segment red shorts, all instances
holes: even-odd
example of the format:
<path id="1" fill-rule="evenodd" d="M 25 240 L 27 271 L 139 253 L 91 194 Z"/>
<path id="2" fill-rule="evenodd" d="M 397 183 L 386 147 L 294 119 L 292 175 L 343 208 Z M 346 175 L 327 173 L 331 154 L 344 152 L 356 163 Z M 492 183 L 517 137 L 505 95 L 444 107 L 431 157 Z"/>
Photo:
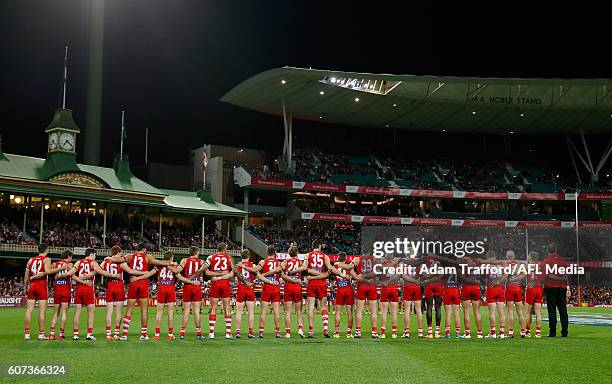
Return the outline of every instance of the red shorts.
<path id="1" fill-rule="evenodd" d="M 55 290 L 54 293 L 54 304 L 69 303 L 70 303 L 70 300 L 71 296 L 70 291 L 59 291 Z"/>
<path id="2" fill-rule="evenodd" d="M 128 299 L 143 299 L 149 297 L 149 288 L 147 280 L 141 280 L 130 284 L 128 290 Z"/>
<path id="3" fill-rule="evenodd" d="M 245 287 L 243 286 L 239 286 L 237 291 L 236 300 L 237 303 L 240 303 L 248 301 L 255 301 L 254 289 Z"/>
<path id="4" fill-rule="evenodd" d="M 325 283 L 325 280 L 321 280 L 320 279 L 321 283 L 315 282 L 310 281 L 307 286 L 307 297 L 314 297 L 317 299 L 327 298 L 327 287 Z"/>
<path id="5" fill-rule="evenodd" d="M 486 292 L 486 297 L 487 303 L 505 302 L 505 298 L 504 291 L 503 287 L 499 286 L 488 286 Z"/>
<path id="6" fill-rule="evenodd" d="M 442 285 L 434 284 L 426 284 L 425 287 L 425 297 L 427 298 L 435 296 L 443 297 L 444 288 Z"/>
<path id="7" fill-rule="evenodd" d="M 48 296 L 48 288 L 46 284 L 44 285 L 30 285 L 27 292 L 27 300 L 47 300 Z"/>
<path id="8" fill-rule="evenodd" d="M 93 287 L 92 287 L 88 289 L 77 289 L 75 292 L 75 304 L 79 304 L 84 306 L 93 305 L 95 304 L 95 297 Z"/>
<path id="9" fill-rule="evenodd" d="M 526 303 L 533 305 L 537 303 L 542 305 L 543 299 L 542 287 L 533 287 L 531 288 L 527 288 L 526 293 Z"/>
<path id="10" fill-rule="evenodd" d="M 376 285 L 364 285 L 358 284 L 357 287 L 357 300 L 370 300 L 370 301 L 379 299 L 378 298 L 378 294 Z"/>
<path id="11" fill-rule="evenodd" d="M 292 302 L 301 302 L 302 298 L 302 287 L 298 284 L 286 284 L 284 288 L 284 297 L 283 297 L 285 302 L 289 301 Z"/>
<path id="12" fill-rule="evenodd" d="M 474 285 L 464 285 L 461 290 L 461 300 L 464 301 L 480 301 L 481 299 L 481 293 L 480 286 Z"/>
<path id="13" fill-rule="evenodd" d="M 446 305 L 459 305 L 460 303 L 460 299 L 459 288 L 455 287 L 447 287 L 444 289 L 443 300 L 443 304 Z"/>
<path id="14" fill-rule="evenodd" d="M 406 285 L 403 289 L 403 300 L 406 301 L 419 301 L 422 299 L 420 286 L 416 285 Z"/>
<path id="15" fill-rule="evenodd" d="M 106 303 L 123 302 L 125 299 L 125 292 L 126 291 L 122 290 L 112 289 L 114 290 L 107 290 L 105 297 L 105 299 Z"/>
<path id="16" fill-rule="evenodd" d="M 183 288 L 183 294 L 182 298 L 183 302 L 197 302 L 202 301 L 202 292 L 201 287 L 200 285 L 186 284 L 185 284 Z"/>
<path id="17" fill-rule="evenodd" d="M 231 294 L 231 290 L 229 280 L 225 280 L 223 281 L 214 281 L 211 285 L 209 297 L 212 298 L 229 298 Z"/>
<path id="18" fill-rule="evenodd" d="M 276 286 L 268 288 L 265 285 L 262 291 L 260 302 L 281 302 L 280 287 Z"/>
<path id="19" fill-rule="evenodd" d="M 345 287 L 340 287 L 337 289 L 336 296 L 336 305 L 354 305 L 354 295 L 352 287 L 348 286 L 343 286 Z"/>
<path id="20" fill-rule="evenodd" d="M 175 303 L 176 301 L 176 293 L 174 289 L 161 289 L 163 290 L 158 290 L 157 298 L 157 302 L 160 303 Z"/>
<path id="21" fill-rule="evenodd" d="M 398 302 L 399 300 L 399 294 L 398 290 L 396 286 L 392 286 L 388 287 L 383 287 L 381 290 L 380 301 L 383 302 Z"/>
<path id="22" fill-rule="evenodd" d="M 506 295 L 506 301 L 515 302 L 523 302 L 523 295 L 522 288 L 519 286 L 508 286 L 505 293 Z"/>

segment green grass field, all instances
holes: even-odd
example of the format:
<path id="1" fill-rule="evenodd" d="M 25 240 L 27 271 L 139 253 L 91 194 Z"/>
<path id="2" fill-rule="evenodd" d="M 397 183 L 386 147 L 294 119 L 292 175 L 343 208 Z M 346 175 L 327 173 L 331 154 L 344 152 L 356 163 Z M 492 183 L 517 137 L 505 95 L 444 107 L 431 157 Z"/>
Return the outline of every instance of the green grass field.
<path id="1" fill-rule="evenodd" d="M 132 336 L 128 342 L 105 341 L 103 309 L 97 309 L 95 329 L 97 341 L 23 341 L 23 309 L 0 309 L 0 365 L 22 364 L 66 363 L 68 367 L 68 383 L 92 381 L 113 383 L 156 382 L 208 382 L 289 383 L 325 381 L 330 382 L 376 383 L 433 382 L 438 384 L 460 382 L 531 382 L 546 383 L 579 382 L 610 383 L 609 357 L 612 346 L 612 327 L 575 325 L 570 324 L 570 337 L 550 339 L 454 340 L 400 339 L 371 340 L 369 332 L 364 332 L 364 339 L 322 339 L 320 315 L 317 319 L 316 339 L 299 339 L 296 334 L 291 340 L 273 338 L 273 320 L 268 316 L 265 339 L 223 340 L 224 325 L 222 319 L 217 321 L 217 339 L 197 341 L 191 323 L 186 340 L 170 342 L 166 340 L 141 342 L 138 337 L 140 314 L 137 309 L 130 331 Z M 612 317 L 612 309 L 573 308 L 569 317 L 596 315 Z M 39 378 L 9 378 L 2 376 L 1 382 L 45 382 L 59 379 Z M 150 310 L 149 331 L 151 336 L 154 310 Z M 208 332 L 207 316 L 203 316 L 204 331 Z M 369 330 L 369 319 L 364 322 L 364 331 Z M 167 326 L 163 322 L 161 331 L 164 337 Z M 33 325 L 32 336 L 36 338 L 37 326 Z M 177 315 L 175 329 L 178 334 L 179 319 Z M 83 316 L 80 327 L 83 333 L 85 321 Z M 543 335 L 549 330 L 544 322 Z M 67 335 L 72 329 L 71 324 L 67 329 Z M 241 330 L 246 335 L 247 326 Z M 416 322 L 411 328 L 416 331 Z"/>

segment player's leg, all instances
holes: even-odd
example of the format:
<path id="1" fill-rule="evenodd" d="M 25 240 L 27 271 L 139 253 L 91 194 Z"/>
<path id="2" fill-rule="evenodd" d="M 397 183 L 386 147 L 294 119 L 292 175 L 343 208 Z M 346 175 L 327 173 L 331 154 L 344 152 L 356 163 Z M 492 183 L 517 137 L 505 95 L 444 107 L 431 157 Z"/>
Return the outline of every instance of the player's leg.
<path id="1" fill-rule="evenodd" d="M 461 323 L 459 311 L 459 305 L 457 304 L 453 304 L 453 309 L 452 307 L 454 317 L 455 331 L 455 337 L 460 339 L 461 335 Z"/>
<path id="2" fill-rule="evenodd" d="M 414 302 L 407 300 L 403 300 L 404 316 L 403 315 L 404 321 L 404 329 L 403 333 L 402 338 L 409 338 L 410 336 L 410 324 L 411 304 Z"/>
<path id="3" fill-rule="evenodd" d="M 397 327 L 398 311 L 399 305 L 397 301 L 393 301 L 389 303 L 389 307 L 391 316 L 392 330 L 392 335 L 391 333 L 392 338 L 396 338 L 397 336 Z"/>
<path id="4" fill-rule="evenodd" d="M 381 312 L 380 334 L 380 338 L 386 338 L 386 328 L 387 318 L 389 310 L 389 302 L 385 300 L 380 302 Z"/>
<path id="5" fill-rule="evenodd" d="M 226 333 L 226 338 L 232 338 L 231 332 L 232 324 L 231 307 L 230 298 L 229 296 L 221 299 L 223 306 L 224 310 L 224 314 Z M 229 291 L 226 293 L 229 294 Z"/>
<path id="6" fill-rule="evenodd" d="M 377 299 L 376 299 L 369 300 L 370 317 L 371 321 L 372 335 L 373 338 L 377 338 L 379 337 L 377 332 L 378 314 L 378 301 Z"/>
<path id="7" fill-rule="evenodd" d="M 75 306 L 75 310 L 73 320 L 73 340 L 78 340 L 79 338 L 79 328 L 82 305 L 80 304 L 76 304 Z"/>
<path id="8" fill-rule="evenodd" d="M 339 305 L 338 303 L 338 299 L 337 297 L 335 309 L 334 326 L 334 338 L 339 338 L 340 336 L 340 330 L 341 314 L 345 306 L 343 305 Z"/>
<path id="9" fill-rule="evenodd" d="M 185 301 L 185 299 L 183 299 L 183 307 L 182 322 L 179 337 L 179 339 L 184 339 L 186 328 L 188 324 L 189 317 L 191 310 L 192 306 L 192 302 L 190 301 Z"/>
<path id="10" fill-rule="evenodd" d="M 495 338 L 497 337 L 496 328 L 496 307 L 497 309 L 496 299 L 491 297 L 488 293 L 487 295 L 487 304 L 489 316 L 490 330 L 490 332 L 487 338 Z"/>
<path id="11" fill-rule="evenodd" d="M 499 318 L 500 328 L 500 337 L 504 338 L 505 336 L 505 324 L 507 323 L 505 317 L 505 305 L 504 301 L 498 301 L 496 304 L 498 314 Z"/>
<path id="12" fill-rule="evenodd" d="M 158 301 L 156 307 L 156 314 L 154 324 L 154 340 L 159 340 L 161 331 L 160 329 L 162 316 L 163 316 L 164 308 L 165 304 L 161 302 Z M 170 315 L 170 311 L 168 311 L 169 313 Z"/>
<path id="13" fill-rule="evenodd" d="M 167 303 L 168 319 L 168 339 L 170 340 L 174 340 L 174 336 L 173 332 L 174 326 L 174 319 L 175 305 L 175 301 L 171 301 Z"/>
<path id="14" fill-rule="evenodd" d="M 123 320 L 123 330 L 121 340 L 127 340 L 128 332 L 134 310 L 136 303 L 136 299 L 134 298 L 128 298 L 128 302 L 127 307 L 126 314 Z"/>
<path id="15" fill-rule="evenodd" d="M 471 305 L 472 305 L 472 309 L 477 328 L 477 336 L 478 338 L 482 338 L 482 319 L 480 311 L 480 300 L 472 300 Z"/>
<path id="16" fill-rule="evenodd" d="M 95 310 L 95 303 L 89 303 L 87 306 L 87 335 L 86 339 L 89 340 L 95 340 L 95 338 L 93 335 L 94 318 Z"/>
<path id="17" fill-rule="evenodd" d="M 353 323 L 353 315 L 354 305 L 346 305 L 347 319 L 347 338 L 351 338 L 353 337 L 352 333 Z"/>
<path id="18" fill-rule="evenodd" d="M 436 329 L 434 335 L 434 337 L 439 338 L 440 336 L 441 315 L 442 301 L 442 296 L 437 295 L 439 296 L 434 296 L 434 308 L 436 312 L 436 318 L 435 316 L 436 325 Z"/>
<path id="19" fill-rule="evenodd" d="M 506 304 L 506 313 L 508 332 L 508 337 L 513 338 L 514 336 L 514 329 L 515 321 L 514 317 L 515 303 L 514 301 L 507 301 Z"/>
<path id="20" fill-rule="evenodd" d="M 288 300 L 285 300 L 284 304 L 285 316 L 285 337 L 288 338 L 290 337 L 291 329 L 291 312 L 293 308 L 293 302 Z"/>
<path id="21" fill-rule="evenodd" d="M 114 303 L 112 302 L 107 302 L 106 305 L 105 319 L 106 333 L 106 337 L 109 341 L 112 337 L 111 332 L 112 320 L 112 316 L 114 307 Z"/>
<path id="22" fill-rule="evenodd" d="M 62 341 L 64 338 L 64 331 L 66 326 L 67 320 L 67 315 L 70 304 L 69 302 L 65 302 L 60 304 L 60 328 L 59 337 Z"/>
<path id="23" fill-rule="evenodd" d="M 201 321 L 201 310 L 203 303 L 204 302 L 200 299 L 191 302 L 191 308 L 193 312 L 194 318 L 194 324 L 196 331 L 196 336 L 199 340 L 203 338 Z M 213 329 L 214 331 L 214 326 Z M 214 332 L 213 335 L 214 337 Z"/>
<path id="24" fill-rule="evenodd" d="M 40 300 L 38 301 L 39 311 L 39 339 L 46 339 L 45 334 L 45 319 L 47 304 L 47 299 L 43 299 L 45 300 Z"/>
<path id="25" fill-rule="evenodd" d="M 265 325 L 266 315 L 267 310 L 269 303 L 268 301 L 264 301 L 263 297 L 262 296 L 261 309 L 259 320 L 259 338 L 263 338 Z"/>
<path id="26" fill-rule="evenodd" d="M 515 304 L 517 314 L 520 328 L 520 335 L 521 337 L 525 337 L 525 319 L 523 313 L 523 303 L 520 301 L 516 301 Z"/>
<path id="27" fill-rule="evenodd" d="M 308 310 L 308 314 L 307 314 L 309 330 L 308 331 L 308 336 L 311 338 L 314 332 L 314 314 L 316 301 L 316 297 L 312 296 L 307 297 Z"/>
<path id="28" fill-rule="evenodd" d="M 241 336 L 241 332 L 242 314 L 245 303 L 244 301 L 236 301 L 235 314 L 235 326 L 236 328 L 235 332 L 235 336 L 238 340 Z"/>
<path id="29" fill-rule="evenodd" d="M 217 309 L 219 301 L 219 297 L 212 297 L 211 295 L 210 302 L 209 324 L 209 338 L 214 338 L 216 320 L 217 316 Z"/>
<path id="30" fill-rule="evenodd" d="M 303 328 L 303 312 L 302 310 L 303 306 L 301 298 L 298 295 L 298 300 L 294 303 L 296 316 L 298 325 L 298 334 L 300 337 L 304 337 Z M 300 295 L 301 297 L 301 292 Z"/>
<path id="31" fill-rule="evenodd" d="M 325 338 L 329 338 L 328 328 L 329 316 L 328 310 L 327 289 L 323 284 L 320 288 L 320 292 L 318 292 L 318 296 L 320 297 L 321 309 L 323 328 L 323 333 Z"/>
<path id="32" fill-rule="evenodd" d="M 463 312 L 464 329 L 465 329 L 464 337 L 467 338 L 471 338 L 471 319 L 470 310 L 471 300 L 461 300 L 461 305 Z"/>
<path id="33" fill-rule="evenodd" d="M 531 337 L 531 333 L 532 319 L 531 313 L 533 306 L 527 302 L 526 302 L 523 311 L 524 309 L 524 316 L 526 328 L 526 333 L 527 337 Z"/>
<path id="34" fill-rule="evenodd" d="M 433 338 L 432 322 L 433 310 L 433 304 L 434 300 L 433 296 L 428 296 L 430 297 L 425 297 L 426 313 L 427 326 L 428 326 L 427 338 Z"/>
<path id="35" fill-rule="evenodd" d="M 30 331 L 31 319 L 33 311 L 36 305 L 36 300 L 28 299 L 27 301 L 25 314 L 24 317 L 24 339 L 29 341 L 30 337 Z"/>
<path id="36" fill-rule="evenodd" d="M 124 302 L 122 301 L 118 301 L 114 303 L 116 308 L 115 313 L 115 320 L 114 333 L 113 337 L 114 339 L 118 339 L 121 327 L 122 317 Z"/>
<path id="37" fill-rule="evenodd" d="M 356 318 L 356 328 L 355 337 L 357 338 L 361 338 L 361 332 L 363 316 L 363 309 L 365 305 L 365 300 L 356 299 L 356 309 L 355 307 L 356 312 L 355 314 Z"/>
<path id="38" fill-rule="evenodd" d="M 148 297 L 140 297 L 138 300 L 140 306 L 141 316 L 141 339 L 148 339 L 147 333 L 148 323 Z"/>
<path id="39" fill-rule="evenodd" d="M 275 336 L 276 338 L 280 338 L 280 302 L 278 301 L 273 301 L 271 304 L 274 318 L 275 330 Z"/>
<path id="40" fill-rule="evenodd" d="M 59 313 L 60 311 L 60 305 L 62 304 L 57 303 L 54 301 L 53 309 L 53 313 L 50 326 L 50 333 L 49 337 L 51 341 L 55 339 L 55 330 Z"/>
<path id="41" fill-rule="evenodd" d="M 448 304 L 444 304 L 445 320 L 445 331 L 444 338 L 450 338 L 451 319 L 452 305 Z"/>
<path id="42" fill-rule="evenodd" d="M 248 337 L 253 339 L 254 335 L 254 315 L 255 301 L 247 301 L 246 304 L 247 311 L 248 317 Z"/>
<path id="43" fill-rule="evenodd" d="M 540 303 L 536 303 L 535 302 L 534 307 L 536 322 L 536 326 L 535 337 L 540 339 L 541 335 L 541 322 L 542 318 L 541 311 L 542 304 Z"/>

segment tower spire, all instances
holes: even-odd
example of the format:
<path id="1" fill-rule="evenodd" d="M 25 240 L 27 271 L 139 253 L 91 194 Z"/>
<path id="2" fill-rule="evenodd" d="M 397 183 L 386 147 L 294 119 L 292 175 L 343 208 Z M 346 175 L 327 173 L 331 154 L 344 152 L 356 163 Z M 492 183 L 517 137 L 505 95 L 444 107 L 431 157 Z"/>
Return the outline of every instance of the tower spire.
<path id="1" fill-rule="evenodd" d="M 66 98 L 67 78 L 67 68 L 68 50 L 68 46 L 65 46 L 64 67 L 63 79 L 62 94 L 62 106 L 61 104 L 62 109 L 66 109 Z"/>

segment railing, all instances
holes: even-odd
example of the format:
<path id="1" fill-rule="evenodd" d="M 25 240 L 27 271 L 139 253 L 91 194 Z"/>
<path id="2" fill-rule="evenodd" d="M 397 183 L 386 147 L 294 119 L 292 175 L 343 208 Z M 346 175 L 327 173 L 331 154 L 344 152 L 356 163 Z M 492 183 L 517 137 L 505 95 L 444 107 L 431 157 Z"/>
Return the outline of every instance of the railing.
<path id="1" fill-rule="evenodd" d="M 10 252 L 30 254 L 31 255 L 36 254 L 38 250 L 36 245 L 8 244 L 0 244 L 0 252 L 10 253 Z M 86 248 L 84 247 L 48 247 L 48 254 L 61 254 L 64 250 L 69 249 L 76 255 L 84 255 Z M 164 248 L 177 254 L 188 255 L 188 248 L 176 247 L 166 247 Z M 110 256 L 110 249 L 106 248 L 95 249 L 98 256 Z M 205 249 L 200 253 L 203 255 L 210 255 L 216 252 L 216 249 Z M 228 254 L 233 257 L 240 256 L 240 251 L 236 250 L 229 250 Z M 157 258 L 161 258 L 163 256 L 163 252 L 146 252 L 149 254 Z M 25 257 L 22 255 L 15 255 L 18 257 Z"/>

